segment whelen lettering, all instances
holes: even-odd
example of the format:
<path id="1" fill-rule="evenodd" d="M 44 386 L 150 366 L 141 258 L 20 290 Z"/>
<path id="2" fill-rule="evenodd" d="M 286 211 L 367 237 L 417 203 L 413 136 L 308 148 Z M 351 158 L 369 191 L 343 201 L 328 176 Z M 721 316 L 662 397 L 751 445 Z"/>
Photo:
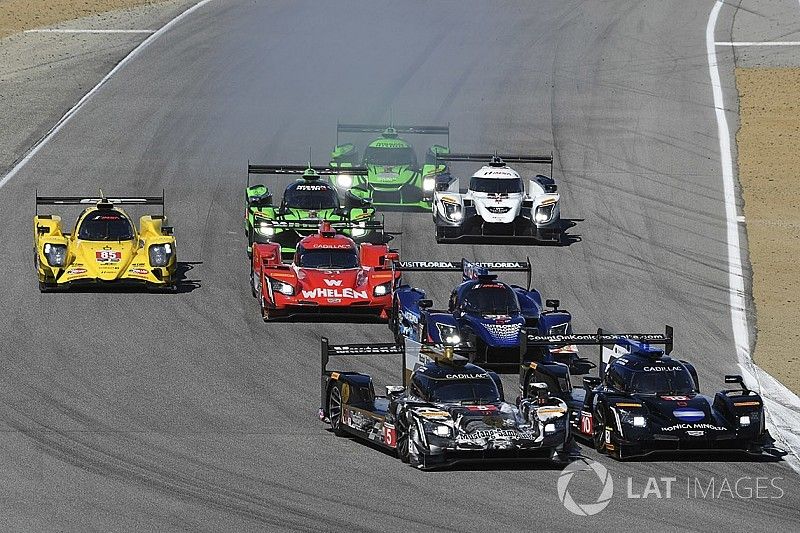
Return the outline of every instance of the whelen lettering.
<path id="1" fill-rule="evenodd" d="M 302 296 L 309 299 L 318 298 L 332 298 L 355 299 L 367 299 L 368 297 L 366 291 L 359 291 L 349 288 L 338 289 L 326 288 L 318 288 L 311 290 L 302 290 Z"/>

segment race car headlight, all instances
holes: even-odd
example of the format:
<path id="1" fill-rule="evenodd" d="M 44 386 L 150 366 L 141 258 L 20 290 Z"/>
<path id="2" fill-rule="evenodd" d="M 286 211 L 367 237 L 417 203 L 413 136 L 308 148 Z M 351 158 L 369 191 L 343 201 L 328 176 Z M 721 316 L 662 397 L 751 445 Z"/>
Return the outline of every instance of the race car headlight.
<path id="1" fill-rule="evenodd" d="M 294 295 L 294 288 L 291 284 L 278 280 L 270 279 L 270 283 L 273 291 L 275 291 L 287 296 L 291 296 Z"/>
<path id="2" fill-rule="evenodd" d="M 167 266 L 171 258 L 173 251 L 171 244 L 167 243 L 162 244 L 151 245 L 148 251 L 150 264 L 154 267 L 162 267 Z"/>
<path id="3" fill-rule="evenodd" d="M 431 176 L 423 178 L 423 182 L 422 187 L 424 192 L 430 192 L 434 190 L 435 184 L 435 177 Z"/>
<path id="4" fill-rule="evenodd" d="M 344 188 L 350 188 L 353 184 L 353 179 L 352 175 L 346 174 L 339 174 L 336 178 L 336 182 L 339 187 Z"/>
<path id="5" fill-rule="evenodd" d="M 439 332 L 441 341 L 449 345 L 457 345 L 461 343 L 461 338 L 459 334 L 458 329 L 454 326 L 442 324 L 437 323 L 437 328 Z"/>
<path id="6" fill-rule="evenodd" d="M 260 234 L 265 236 L 270 237 L 274 235 L 274 227 L 269 222 L 261 221 L 256 224 L 256 231 Z"/>
<path id="7" fill-rule="evenodd" d="M 643 413 L 635 413 L 628 411 L 620 409 L 619 411 L 620 421 L 624 424 L 630 425 L 636 427 L 646 427 L 647 423 L 647 420 Z"/>
<path id="8" fill-rule="evenodd" d="M 424 426 L 426 432 L 437 436 L 443 438 L 447 438 L 451 436 L 451 429 L 449 425 L 432 422 L 425 421 Z"/>
<path id="9" fill-rule="evenodd" d="M 550 204 L 548 205 L 541 205 L 537 207 L 534 217 L 534 221 L 540 224 L 548 222 L 552 218 L 555 204 Z"/>
<path id="10" fill-rule="evenodd" d="M 739 416 L 739 425 L 745 427 L 750 426 L 751 422 L 751 419 L 749 415 Z"/>
<path id="11" fill-rule="evenodd" d="M 463 216 L 462 209 L 460 204 L 447 202 L 443 202 L 445 213 L 446 218 L 454 222 L 458 222 L 462 220 Z"/>
<path id="12" fill-rule="evenodd" d="M 557 430 L 556 425 L 553 423 L 549 423 L 544 426 L 544 433 L 547 434 L 551 434 L 556 432 Z"/>
<path id="13" fill-rule="evenodd" d="M 67 246 L 62 244 L 55 244 L 45 243 L 43 250 L 48 262 L 49 266 L 54 267 L 63 267 L 66 263 L 66 258 Z"/>
<path id="14" fill-rule="evenodd" d="M 385 283 L 375 286 L 373 290 L 373 296 L 383 296 L 387 295 L 390 291 L 392 282 L 390 281 Z"/>

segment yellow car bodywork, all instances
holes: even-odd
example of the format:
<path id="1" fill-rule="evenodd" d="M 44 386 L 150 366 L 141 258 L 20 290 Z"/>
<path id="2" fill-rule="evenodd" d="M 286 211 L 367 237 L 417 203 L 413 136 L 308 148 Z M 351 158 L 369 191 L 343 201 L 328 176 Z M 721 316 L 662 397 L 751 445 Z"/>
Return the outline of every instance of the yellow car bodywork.
<path id="1" fill-rule="evenodd" d="M 175 240 L 170 227 L 166 226 L 166 216 L 148 215 L 140 217 L 138 233 L 129 216 L 121 209 L 106 201 L 99 201 L 96 205 L 86 208 L 79 217 L 72 233 L 63 233 L 61 216 L 37 214 L 34 218 L 34 246 L 35 260 L 40 290 L 45 291 L 77 285 L 113 285 L 137 284 L 153 288 L 175 289 L 177 284 L 176 274 L 177 264 L 175 249 Z M 133 238 L 126 240 L 87 240 L 78 238 L 79 228 L 86 217 L 99 210 L 108 210 L 128 220 L 133 228 Z M 151 265 L 150 248 L 161 244 L 167 258 L 162 265 Z M 55 246 L 66 246 L 65 254 L 58 248 L 65 257 L 56 259 L 56 264 L 52 265 L 47 253 Z"/>

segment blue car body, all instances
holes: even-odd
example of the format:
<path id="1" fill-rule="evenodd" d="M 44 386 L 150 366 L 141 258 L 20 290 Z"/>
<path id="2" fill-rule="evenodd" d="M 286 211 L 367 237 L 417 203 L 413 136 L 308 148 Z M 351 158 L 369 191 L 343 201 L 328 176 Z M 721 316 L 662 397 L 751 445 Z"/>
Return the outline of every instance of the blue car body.
<path id="1" fill-rule="evenodd" d="M 397 269 L 403 271 L 461 271 L 463 280 L 452 292 L 447 309 L 434 309 L 423 290 L 406 285 L 396 287 L 393 300 L 393 315 L 390 325 L 398 341 L 404 337 L 419 342 L 450 344 L 470 343 L 475 347 L 475 362 L 491 364 L 519 364 L 526 354 L 526 331 L 534 330 L 546 334 L 565 334 L 571 331 L 571 316 L 569 312 L 557 309 L 558 301 L 546 301 L 554 310 L 545 311 L 539 291 L 523 286 L 507 284 L 499 280 L 491 271 L 512 271 L 527 272 L 530 281 L 531 262 L 509 262 L 475 263 L 464 260 L 458 262 L 397 262 Z"/>

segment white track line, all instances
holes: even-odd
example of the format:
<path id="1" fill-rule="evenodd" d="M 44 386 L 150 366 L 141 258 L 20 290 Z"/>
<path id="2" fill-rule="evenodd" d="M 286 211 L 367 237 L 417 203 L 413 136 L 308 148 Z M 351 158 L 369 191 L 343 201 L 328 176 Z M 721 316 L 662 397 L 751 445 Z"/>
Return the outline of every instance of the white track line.
<path id="1" fill-rule="evenodd" d="M 0 181 L 0 188 L 10 181 L 72 118 L 100 88 L 127 64 L 137 56 L 153 42 L 187 16 L 213 0 L 201 0 L 173 18 L 160 28 L 151 34 L 127 55 L 71 108 L 58 121 L 24 156 Z"/>
<path id="2" fill-rule="evenodd" d="M 25 30 L 24 33 L 65 33 L 88 34 L 115 34 L 119 33 L 124 34 L 151 34 L 155 32 L 154 30 L 121 29 L 78 29 L 57 28 L 53 29 L 33 29 Z"/>
<path id="3" fill-rule="evenodd" d="M 715 42 L 715 46 L 796 46 L 800 45 L 800 41 L 778 41 L 766 42 L 768 41 L 760 42 L 746 42 Z"/>
<path id="4" fill-rule="evenodd" d="M 800 473 L 800 398 L 753 362 L 750 351 L 750 341 L 746 313 L 747 305 L 738 224 L 740 220 L 737 210 L 729 126 L 727 120 L 714 40 L 716 23 L 724 1 L 717 0 L 710 13 L 706 29 L 706 46 L 718 131 L 727 226 L 729 281 L 729 300 L 732 327 L 739 366 L 748 383 L 762 395 L 773 430 L 773 436 L 783 443 L 789 453 L 785 458 L 792 468 Z"/>

